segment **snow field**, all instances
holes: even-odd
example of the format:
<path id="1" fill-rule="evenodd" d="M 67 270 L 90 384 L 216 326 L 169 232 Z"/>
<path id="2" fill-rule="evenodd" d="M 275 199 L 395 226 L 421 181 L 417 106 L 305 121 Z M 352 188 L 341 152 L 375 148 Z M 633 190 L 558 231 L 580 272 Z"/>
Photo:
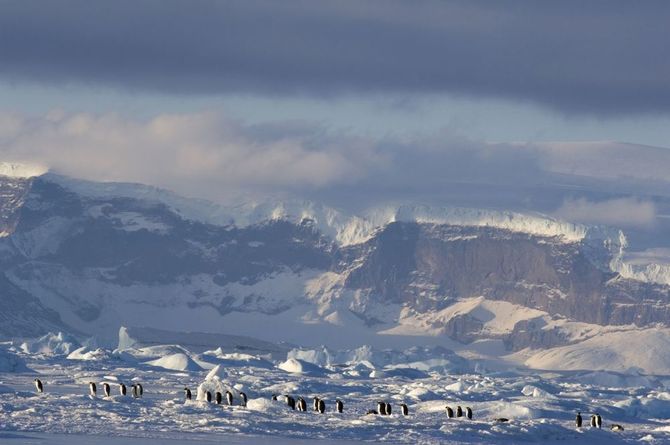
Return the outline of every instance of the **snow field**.
<path id="1" fill-rule="evenodd" d="M 330 355 L 358 356 L 361 360 L 319 365 L 295 358 L 274 362 L 247 354 L 227 354 L 221 349 L 195 354 L 178 346 L 162 346 L 92 354 L 85 361 L 62 354 L 25 353 L 20 348 L 5 346 L 5 354 L 26 363 L 26 369 L 0 371 L 0 431 L 92 436 L 126 437 L 151 440 L 171 435 L 203 442 L 229 437 L 251 440 L 255 437 L 405 443 L 590 443 L 636 443 L 645 437 L 653 443 L 668 443 L 670 439 L 670 395 L 661 378 L 636 376 L 616 378 L 614 374 L 573 372 L 532 375 L 525 372 L 478 373 L 447 370 L 393 373 L 393 360 L 378 351 L 360 348 L 357 353 L 329 351 Z M 590 413 L 598 411 L 604 418 L 604 430 L 575 429 L 573 421 L 577 410 L 581 410 L 587 425 Z M 207 390 L 234 393 L 234 406 L 228 406 L 205 402 L 201 394 Z M 141 381 L 145 391 L 141 399 L 119 395 L 118 386 L 122 382 L 128 386 Z M 307 400 L 308 412 L 291 411 L 283 400 L 284 393 Z M 429 357 L 430 350 L 421 348 L 389 355 L 418 362 Z M 470 406 L 475 414 L 472 421 L 462 418 L 447 419 L 445 409 Z M 392 403 L 394 410 L 391 416 L 366 415 L 367 409 L 375 409 L 379 399 Z M 310 410 L 313 395 L 326 400 L 326 413 L 321 415 Z M 36 394 L 32 382 L 36 375 L 44 382 L 45 394 Z M 88 380 L 99 383 L 98 398 L 88 396 Z M 335 414 L 334 403 L 337 398 L 344 402 L 344 414 Z M 610 423 L 623 424 L 626 431 L 613 432 L 606 429 Z M 102 381 L 111 384 L 111 397 L 102 397 Z M 247 392 L 249 399 L 247 407 L 240 406 L 240 391 Z M 183 387 L 192 388 L 193 400 L 185 401 Z M 409 405 L 409 417 L 400 415 L 400 403 Z M 324 350 L 310 354 L 323 363 Z M 494 423 L 500 417 L 511 419 L 509 423 Z M 271 401 L 272 394 L 280 396 L 278 401 Z M 371 367 L 380 374 L 371 377 Z M 125 361 L 121 352 L 134 359 Z M 303 358 L 310 352 L 302 349 Z"/>

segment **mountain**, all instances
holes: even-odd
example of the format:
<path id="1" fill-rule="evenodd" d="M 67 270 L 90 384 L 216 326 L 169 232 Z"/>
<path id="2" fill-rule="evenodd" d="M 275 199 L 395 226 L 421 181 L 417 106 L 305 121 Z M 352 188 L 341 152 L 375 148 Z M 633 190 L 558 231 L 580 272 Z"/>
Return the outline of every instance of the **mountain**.
<path id="1" fill-rule="evenodd" d="M 670 326 L 670 287 L 660 264 L 652 275 L 646 275 L 626 261 L 627 239 L 619 229 L 568 223 L 542 215 L 477 209 L 432 207 L 417 205 L 385 206 L 353 216 L 309 201 L 247 203 L 228 207 L 181 197 L 167 191 L 138 184 L 96 183 L 40 172 L 34 175 L 0 176 L 1 233 L 0 246 L 1 337 L 33 336 L 57 330 L 98 337 L 99 341 L 115 344 L 120 326 L 139 326 L 171 331 L 195 331 L 236 335 L 308 345 L 358 346 L 367 342 L 384 346 L 422 343 L 497 348 L 499 354 L 569 346 L 615 330 L 638 331 Z"/>

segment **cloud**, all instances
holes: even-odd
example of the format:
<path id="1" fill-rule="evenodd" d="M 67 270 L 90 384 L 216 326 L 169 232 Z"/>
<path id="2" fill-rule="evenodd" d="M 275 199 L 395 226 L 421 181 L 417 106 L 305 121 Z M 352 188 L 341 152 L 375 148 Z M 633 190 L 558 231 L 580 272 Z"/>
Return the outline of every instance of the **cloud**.
<path id="1" fill-rule="evenodd" d="M 48 165 L 54 172 L 88 180 L 137 182 L 167 188 L 184 195 L 224 201 L 246 194 L 261 197 L 272 195 L 300 197 L 351 210 L 357 210 L 390 202 L 404 202 L 550 212 L 568 220 L 638 227 L 650 225 L 655 215 L 655 205 L 643 196 L 653 196 L 659 211 L 666 212 L 670 205 L 669 181 L 670 152 L 660 148 L 611 143 L 512 143 L 490 143 L 463 138 L 446 130 L 427 136 L 391 136 L 380 138 L 366 137 L 329 129 L 321 124 L 305 121 L 280 121 L 251 124 L 231 117 L 219 110 L 174 114 L 162 114 L 145 119 L 114 114 L 73 113 L 54 110 L 44 115 L 35 117 L 14 113 L 0 113 L 0 160 Z M 613 160 L 603 166 L 609 152 Z"/>
<path id="2" fill-rule="evenodd" d="M 1 160 L 45 164 L 55 172 L 89 180 L 139 182 L 168 188 L 187 195 L 203 197 L 219 201 L 248 192 L 263 194 L 271 193 L 296 195 L 316 200 L 331 199 L 344 207 L 371 205 L 391 200 L 441 200 L 447 193 L 472 198 L 473 190 L 482 185 L 493 186 L 534 184 L 543 173 L 539 170 L 537 156 L 532 151 L 502 144 L 493 145 L 466 139 L 444 132 L 429 137 L 379 138 L 364 137 L 331 130 L 320 124 L 303 121 L 283 121 L 254 124 L 231 118 L 221 111 L 159 115 L 145 120 L 116 114 L 71 113 L 56 109 L 43 116 L 34 117 L 13 113 L 0 113 L 0 156 Z"/>
<path id="3" fill-rule="evenodd" d="M 600 224 L 618 227 L 651 228 L 656 220 L 656 208 L 653 202 L 631 197 L 620 198 L 594 202 L 585 198 L 571 199 L 565 200 L 560 208 L 554 212 L 556 216 L 569 221 L 590 224 Z"/>
<path id="4" fill-rule="evenodd" d="M 670 20 L 670 4 L 663 1 L 632 2 L 626 1 L 595 2 L 514 0 L 510 2 L 475 2 L 463 0 L 345 0 L 334 2 L 250 0 L 216 1 L 185 1 L 119 0 L 102 5 L 84 0 L 53 2 L 19 0 L 4 2 L 0 23 L 0 78 L 14 82 L 29 81 L 62 85 L 104 85 L 133 90 L 180 94 L 249 93 L 263 95 L 287 95 L 302 94 L 324 97 L 340 94 L 393 93 L 440 93 L 531 101 L 569 112 L 605 114 L 670 111 L 670 48 L 667 44 L 667 24 Z"/>
<path id="5" fill-rule="evenodd" d="M 289 190 L 303 187 L 317 189 L 324 186 L 353 181 L 361 177 L 372 162 L 381 163 L 368 141 L 343 135 L 333 137 L 320 127 L 297 122 L 262 125 L 248 125 L 217 112 L 205 112 L 189 114 L 164 114 L 144 121 L 126 118 L 113 114 L 66 113 L 57 110 L 36 119 L 9 113 L 0 114 L 0 155 L 6 160 L 45 163 L 57 172 L 85 179 L 140 182 L 167 187 L 191 194 L 217 199 L 228 189 L 238 192 L 242 189 Z"/>

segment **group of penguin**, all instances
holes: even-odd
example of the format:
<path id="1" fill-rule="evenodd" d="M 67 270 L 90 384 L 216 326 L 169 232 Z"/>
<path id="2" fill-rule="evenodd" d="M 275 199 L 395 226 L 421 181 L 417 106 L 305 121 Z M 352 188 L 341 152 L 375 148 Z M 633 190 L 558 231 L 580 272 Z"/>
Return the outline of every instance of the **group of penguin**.
<path id="1" fill-rule="evenodd" d="M 134 398 L 141 398 L 143 395 L 143 387 L 140 383 L 136 383 L 131 386 L 131 393 Z M 89 394 L 93 397 L 97 397 L 97 386 L 95 382 L 88 382 L 89 386 Z M 35 378 L 34 381 L 35 386 L 38 393 L 44 393 L 44 387 L 42 382 L 39 378 Z M 111 394 L 111 388 L 109 384 L 104 381 L 102 384 L 104 396 L 108 398 Z M 121 383 L 119 385 L 119 394 L 123 396 L 127 396 L 127 388 L 125 384 Z"/>
<path id="2" fill-rule="evenodd" d="M 225 396 L 227 405 L 232 406 L 234 401 L 234 397 L 232 391 L 226 391 Z M 221 405 L 223 401 L 223 394 L 216 390 L 214 400 L 217 405 Z M 240 392 L 241 404 L 242 407 L 246 407 L 248 399 L 246 394 L 244 392 Z M 192 400 L 192 392 L 188 387 L 184 387 L 184 392 L 186 400 Z M 205 398 L 208 403 L 212 403 L 212 393 L 209 391 L 205 391 Z"/>
<path id="3" fill-rule="evenodd" d="M 292 410 L 307 411 L 306 401 L 301 397 L 295 398 L 289 395 L 284 395 L 284 401 Z M 464 411 L 461 406 L 457 406 L 455 411 L 450 406 L 446 406 L 446 411 L 449 418 L 464 416 L 471 420 L 473 416 L 472 408 L 466 407 Z M 369 409 L 366 414 L 379 415 L 392 415 L 392 405 L 385 401 L 377 401 L 377 409 Z M 321 414 L 325 413 L 326 407 L 324 400 L 313 396 L 312 410 Z M 139 383 L 134 383 L 131 388 L 131 393 L 134 398 L 141 398 L 143 394 L 143 386 Z M 590 426 L 596 428 L 602 428 L 602 417 L 596 413 L 591 415 Z M 89 382 L 89 392 L 92 397 L 97 397 L 97 386 L 95 382 Z M 39 378 L 35 378 L 34 383 L 38 393 L 44 393 L 43 383 Z M 226 391 L 225 396 L 227 405 L 233 406 L 234 398 L 232 391 Z M 102 382 L 104 396 L 109 397 L 112 389 L 108 383 Z M 581 429 L 583 422 L 581 412 L 577 412 L 575 421 L 576 427 Z M 336 412 L 343 413 L 344 405 L 342 401 L 337 398 L 335 405 Z M 223 401 L 223 394 L 216 390 L 214 399 L 216 404 L 220 405 Z M 407 404 L 403 403 L 399 405 L 403 416 L 409 415 L 409 410 Z M 119 383 L 119 393 L 123 396 L 127 396 L 127 388 L 125 384 Z M 240 392 L 241 406 L 246 407 L 248 399 L 244 392 Z M 624 431 L 623 425 L 618 424 L 611 424 L 610 429 L 614 431 Z M 186 400 L 192 400 L 192 391 L 186 386 L 184 390 Z M 206 402 L 212 403 L 212 395 L 210 391 L 205 391 Z M 495 422 L 509 422 L 508 418 L 497 418 Z M 272 401 L 278 401 L 278 395 L 272 395 Z"/>
<path id="4" fill-rule="evenodd" d="M 368 410 L 366 414 L 371 415 L 392 415 L 392 405 L 385 401 L 377 401 L 377 409 L 372 409 Z M 400 404 L 402 414 L 405 416 L 409 415 L 409 411 L 408 406 L 404 403 Z"/>
<path id="5" fill-rule="evenodd" d="M 597 413 L 591 415 L 590 422 L 590 426 L 594 428 L 602 428 L 602 417 Z M 580 412 L 578 412 L 575 420 L 575 424 L 578 429 L 582 427 L 583 420 Z M 623 431 L 624 429 L 622 425 L 618 424 L 611 424 L 610 429 L 614 431 Z"/>
<path id="6" fill-rule="evenodd" d="M 454 414 L 454 411 L 451 407 L 447 406 L 446 407 L 447 415 L 449 418 L 453 418 L 455 414 L 456 417 L 463 417 L 464 413 L 464 412 L 461 406 L 456 406 L 456 410 Z M 470 407 L 466 407 L 465 410 L 465 416 L 470 420 L 472 420 L 473 414 L 472 410 Z"/>
<path id="7" fill-rule="evenodd" d="M 303 397 L 297 397 L 297 399 L 289 395 L 284 395 L 283 397 L 285 402 L 290 409 L 305 412 L 307 411 L 307 403 Z M 326 405 L 324 400 L 317 397 L 313 397 L 312 404 L 313 410 L 321 414 L 324 414 L 326 410 Z M 342 414 L 345 406 L 341 400 L 337 399 L 335 403 L 335 411 Z M 279 401 L 279 395 L 273 394 L 271 399 L 274 401 Z"/>

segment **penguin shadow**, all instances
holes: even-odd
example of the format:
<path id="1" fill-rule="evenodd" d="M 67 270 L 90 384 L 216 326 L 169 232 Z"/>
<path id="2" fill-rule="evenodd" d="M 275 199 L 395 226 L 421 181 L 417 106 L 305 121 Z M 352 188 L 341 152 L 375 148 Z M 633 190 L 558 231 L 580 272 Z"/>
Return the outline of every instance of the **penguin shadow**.
<path id="1" fill-rule="evenodd" d="M 50 398 L 50 394 L 46 393 L 47 392 L 42 393 L 38 393 L 34 391 L 19 390 L 17 391 L 12 391 L 14 392 L 9 391 L 1 393 L 0 394 L 12 394 L 16 397 L 23 398 Z"/>

